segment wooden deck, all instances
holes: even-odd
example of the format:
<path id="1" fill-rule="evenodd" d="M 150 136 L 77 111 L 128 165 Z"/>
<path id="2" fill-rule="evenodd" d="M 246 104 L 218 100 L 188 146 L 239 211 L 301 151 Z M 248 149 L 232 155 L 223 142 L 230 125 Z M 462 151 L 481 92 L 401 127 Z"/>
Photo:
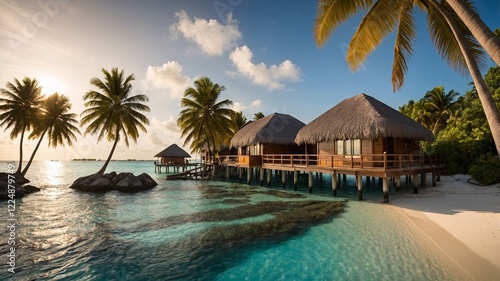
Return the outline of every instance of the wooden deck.
<path id="1" fill-rule="evenodd" d="M 443 159 L 437 156 L 433 156 L 417 154 L 385 154 L 341 155 L 277 154 L 272 154 L 260 156 L 251 156 L 247 155 L 243 156 L 233 155 L 220 157 L 221 164 L 231 167 L 236 167 L 242 169 L 250 169 L 257 168 L 261 171 L 260 181 L 263 182 L 264 172 L 273 170 L 286 171 L 294 172 L 294 185 L 296 182 L 296 176 L 298 171 L 309 172 L 309 190 L 312 191 L 312 172 L 325 173 L 330 173 L 332 176 L 332 186 L 333 194 L 336 195 L 337 179 L 337 175 L 355 175 L 359 198 L 362 199 L 362 177 L 379 177 L 383 182 L 384 198 L 384 202 L 388 202 L 388 179 L 393 178 L 397 189 L 400 185 L 400 177 L 403 176 L 411 177 L 414 185 L 414 192 L 418 193 L 419 180 L 417 175 L 421 175 L 421 185 L 425 184 L 425 177 L 428 173 L 432 174 L 432 184 L 435 185 L 439 175 L 445 168 Z M 252 174 L 247 172 L 247 182 L 250 183 L 250 175 Z M 268 172 L 268 184 L 270 180 Z M 242 174 L 240 171 L 240 178 Z"/>
<path id="2" fill-rule="evenodd" d="M 182 170 L 183 172 L 190 168 L 195 168 L 201 165 L 200 163 L 187 163 L 183 164 L 169 163 L 159 163 L 155 162 L 155 173 L 157 172 L 161 173 L 162 172 L 162 168 L 165 167 L 165 171 L 168 173 L 171 167 L 172 168 L 174 172 L 179 172 Z"/>

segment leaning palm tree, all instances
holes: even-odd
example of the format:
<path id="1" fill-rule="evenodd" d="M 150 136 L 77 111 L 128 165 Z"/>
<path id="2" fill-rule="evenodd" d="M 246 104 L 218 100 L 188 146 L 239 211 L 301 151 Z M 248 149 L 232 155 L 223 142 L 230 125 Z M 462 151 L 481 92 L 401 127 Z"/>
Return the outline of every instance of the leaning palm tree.
<path id="1" fill-rule="evenodd" d="M 35 122 L 37 122 L 37 117 L 40 113 L 40 108 L 44 99 L 41 92 L 41 87 L 36 79 L 26 77 L 21 81 L 15 78 L 14 83 L 7 83 L 7 88 L 1 90 L 2 97 L 0 99 L 0 126 L 6 126 L 5 130 L 12 128 L 10 135 L 11 139 L 17 138 L 20 134 L 19 158 L 19 162 L 16 173 L 21 173 L 23 161 L 23 146 L 24 136 L 27 131 L 31 130 Z"/>
<path id="2" fill-rule="evenodd" d="M 210 155 L 214 155 L 211 150 L 213 149 L 215 153 L 219 146 L 231 133 L 230 125 L 232 116 L 234 115 L 234 111 L 228 107 L 232 105 L 231 101 L 227 99 L 219 101 L 220 93 L 225 90 L 225 87 L 213 83 L 207 76 L 194 81 L 195 88 L 191 87 L 185 90 L 184 95 L 181 101 L 181 105 L 184 109 L 181 111 L 177 122 L 182 131 L 180 137 L 186 137 L 184 145 L 190 143 L 190 147 L 193 152 L 200 152 L 206 144 Z"/>
<path id="3" fill-rule="evenodd" d="M 129 136 L 136 143 L 139 136 L 139 131 L 148 132 L 144 125 L 149 125 L 149 119 L 140 112 L 149 112 L 150 108 L 142 103 L 149 100 L 146 95 L 141 94 L 130 96 L 132 89 L 131 81 L 135 80 L 133 74 L 126 77 L 123 70 L 119 72 L 117 68 L 112 68 L 111 73 L 103 68 L 102 71 L 105 77 L 104 81 L 95 77 L 89 82 L 101 91 L 90 91 L 85 94 L 83 98 L 87 109 L 82 112 L 81 126 L 88 125 L 84 134 L 98 135 L 98 142 L 105 138 L 109 141 L 114 141 L 112 148 L 108 157 L 102 168 L 96 173 L 100 174 L 104 174 L 119 141 L 123 137 L 128 148 L 129 145 Z"/>
<path id="4" fill-rule="evenodd" d="M 425 107 L 430 111 L 432 119 L 432 128 L 430 128 L 435 136 L 439 130 L 442 129 L 445 124 L 447 119 L 458 106 L 458 102 L 454 99 L 460 94 L 452 90 L 447 93 L 445 93 L 443 86 L 439 86 L 426 93 L 424 97 L 425 103 Z"/>
<path id="5" fill-rule="evenodd" d="M 490 56 L 497 65 L 500 65 L 500 38 L 496 35 L 496 31 L 494 32 L 489 28 L 486 25 L 481 19 L 479 15 L 469 1 L 457 0 L 446 0 L 446 1 L 458 16 L 462 19 L 464 23 L 485 50 Z"/>
<path id="6" fill-rule="evenodd" d="M 481 76 L 480 67 L 484 66 L 485 59 L 483 50 L 466 26 L 448 4 L 434 0 L 402 0 L 398 1 L 388 0 L 369 1 L 365 0 L 319 0 L 314 29 L 314 35 L 318 46 L 323 46 L 331 34 L 339 25 L 358 12 L 368 10 L 354 34 L 347 51 L 346 60 L 351 69 L 356 70 L 360 67 L 367 57 L 382 41 L 387 35 L 394 31 L 396 32 L 396 39 L 394 47 L 394 57 L 392 77 L 393 90 L 396 91 L 404 85 L 404 77 L 407 71 L 407 61 L 413 52 L 413 44 L 416 38 L 416 30 L 413 12 L 415 5 L 427 12 L 430 36 L 438 52 L 452 68 L 462 73 L 469 72 L 474 82 L 494 138 L 498 153 L 500 154 L 500 113 L 494 101 Z M 470 2 L 466 1 L 468 6 L 473 7 Z"/>
<path id="7" fill-rule="evenodd" d="M 40 138 L 27 164 L 23 170 L 21 175 L 25 176 L 32 163 L 33 160 L 45 135 L 47 134 L 48 140 L 48 145 L 55 148 L 59 145 L 65 145 L 65 143 L 71 146 L 76 139 L 75 133 L 81 134 L 79 130 L 74 124 L 78 124 L 78 122 L 75 118 L 77 115 L 73 113 L 68 113 L 72 106 L 67 97 L 58 93 L 54 93 L 44 101 L 41 114 L 32 132 L 29 137 L 31 139 Z"/>

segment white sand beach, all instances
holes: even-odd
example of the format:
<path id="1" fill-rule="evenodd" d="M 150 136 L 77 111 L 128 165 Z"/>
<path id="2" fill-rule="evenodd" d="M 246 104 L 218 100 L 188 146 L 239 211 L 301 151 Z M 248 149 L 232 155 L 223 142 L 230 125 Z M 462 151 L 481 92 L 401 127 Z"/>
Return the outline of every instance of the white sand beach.
<path id="1" fill-rule="evenodd" d="M 500 280 L 500 185 L 485 187 L 474 185 L 467 182 L 470 176 L 466 175 L 456 175 L 454 176 L 442 176 L 436 187 L 428 187 L 419 190 L 420 194 L 400 194 L 392 198 L 390 204 L 398 211 L 403 212 L 418 229 L 435 243 L 437 247 L 443 251 L 460 266 L 468 272 L 476 280 Z"/>

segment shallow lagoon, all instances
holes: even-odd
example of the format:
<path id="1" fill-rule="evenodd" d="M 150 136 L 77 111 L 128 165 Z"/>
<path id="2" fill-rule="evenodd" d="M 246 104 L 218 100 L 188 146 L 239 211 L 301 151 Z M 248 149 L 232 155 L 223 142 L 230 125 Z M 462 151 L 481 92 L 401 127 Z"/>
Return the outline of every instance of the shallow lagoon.
<path id="1" fill-rule="evenodd" d="M 328 177 L 324 177 L 323 183 L 315 182 L 314 194 L 307 193 L 307 179 L 305 175 L 299 179 L 299 192 L 293 192 L 291 187 L 281 188 L 280 178 L 275 181 L 270 189 L 223 181 L 166 181 L 163 174 L 155 174 L 152 162 L 112 162 L 108 170 L 150 173 L 160 185 L 149 191 L 133 194 L 116 192 L 104 193 L 80 193 L 67 188 L 75 178 L 97 171 L 102 162 L 46 162 L 35 162 L 28 175 L 33 184 L 43 188 L 41 192 L 17 200 L 17 258 L 15 275 L 8 273 L 6 263 L 0 263 L 1 277 L 12 277 L 16 280 L 264 280 L 462 280 L 468 277 L 429 243 L 419 237 L 403 218 L 387 205 L 381 204 L 381 192 L 374 187 L 365 190 L 363 203 L 356 201 L 357 193 L 351 181 L 339 188 L 339 198 L 332 198 Z M 309 202 L 319 202 L 333 208 L 335 201 L 349 200 L 342 211 L 305 223 L 302 210 L 314 210 L 318 206 Z M 1 254 L 6 262 L 7 245 L 2 242 Z M 288 223 L 294 211 L 298 219 L 295 224 Z M 0 208 L 7 211 L 6 202 L 1 202 Z M 8 237 L 7 229 L 3 228 L 2 236 Z M 6 168 L 7 162 L 0 162 Z"/>

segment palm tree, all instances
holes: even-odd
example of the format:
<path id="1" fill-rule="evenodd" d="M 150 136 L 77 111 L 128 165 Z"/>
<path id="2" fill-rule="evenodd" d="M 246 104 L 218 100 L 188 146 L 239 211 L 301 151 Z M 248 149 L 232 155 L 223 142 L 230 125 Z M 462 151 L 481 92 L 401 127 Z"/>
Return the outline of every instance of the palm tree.
<path id="1" fill-rule="evenodd" d="M 140 112 L 149 112 L 150 108 L 142 103 L 149 100 L 146 95 L 141 94 L 130 96 L 132 89 L 131 81 L 135 80 L 133 74 L 126 77 L 123 70 L 119 72 L 117 68 L 112 68 L 110 72 L 103 68 L 102 71 L 105 77 L 104 81 L 95 77 L 89 82 L 101 91 L 90 91 L 86 93 L 83 98 L 87 109 L 82 112 L 81 126 L 88 125 L 84 134 L 98 135 L 98 142 L 105 138 L 109 141 L 114 141 L 111 151 L 106 161 L 103 166 L 97 173 L 103 175 L 122 136 L 129 147 L 129 136 L 136 143 L 139 136 L 139 131 L 148 132 L 144 125 L 149 125 L 149 119 Z"/>
<path id="2" fill-rule="evenodd" d="M 75 118 L 76 114 L 72 113 L 68 113 L 72 106 L 68 98 L 58 93 L 54 93 L 45 100 L 42 106 L 42 113 L 37 123 L 34 127 L 34 131 L 30 134 L 29 138 L 31 139 L 40 138 L 26 166 L 22 171 L 22 175 L 25 176 L 46 133 L 48 137 L 48 145 L 55 148 L 59 145 L 65 145 L 65 141 L 71 147 L 72 141 L 76 141 L 75 133 L 81 134 L 79 130 L 74 124 L 78 124 L 78 122 Z"/>
<path id="3" fill-rule="evenodd" d="M 8 82 L 7 84 L 7 88 L 1 90 L 2 98 L 0 98 L 0 126 L 6 126 L 5 130 L 12 128 L 10 135 L 11 139 L 17 138 L 20 134 L 19 161 L 16 173 L 21 173 L 23 161 L 23 144 L 25 132 L 31 130 L 34 124 L 37 120 L 40 113 L 40 108 L 43 102 L 44 98 L 37 80 L 26 77 L 21 81 L 14 79 L 14 83 Z"/>
<path id="4" fill-rule="evenodd" d="M 479 15 L 469 1 L 451 0 L 445 0 L 460 18 L 489 55 L 497 65 L 500 65 L 500 38 L 481 20 Z"/>
<path id="5" fill-rule="evenodd" d="M 262 112 L 258 112 L 254 114 L 254 121 L 258 120 L 265 117 L 265 116 Z"/>
<path id="6" fill-rule="evenodd" d="M 235 112 L 231 117 L 231 127 L 232 135 L 233 135 L 248 123 L 248 121 L 241 111 L 239 112 Z"/>
<path id="7" fill-rule="evenodd" d="M 454 99 L 460 94 L 452 90 L 447 93 L 445 93 L 443 86 L 438 86 L 432 90 L 427 92 L 424 97 L 426 109 L 430 112 L 432 121 L 432 127 L 430 128 L 435 135 L 445 125 L 448 118 L 452 113 L 458 106 L 458 102 Z"/>
<path id="8" fill-rule="evenodd" d="M 452 68 L 460 72 L 464 73 L 468 70 L 475 84 L 491 129 L 499 155 L 500 153 L 500 113 L 493 99 L 482 78 L 479 68 L 484 66 L 484 54 L 480 46 L 462 21 L 447 4 L 433 0 L 402 0 L 398 1 L 384 0 L 373 1 L 359 0 L 319 0 L 314 29 L 314 36 L 319 47 L 323 45 L 336 27 L 361 10 L 368 10 L 354 34 L 347 51 L 346 60 L 351 69 L 355 70 L 359 68 L 369 55 L 391 31 L 396 31 L 396 39 L 394 47 L 394 59 L 392 77 L 393 90 L 396 91 L 404 85 L 404 77 L 407 71 L 407 61 L 413 52 L 413 44 L 416 38 L 416 30 L 413 10 L 415 5 L 427 12 L 430 36 L 438 52 Z M 468 5 L 473 6 L 468 1 Z"/>
<path id="9" fill-rule="evenodd" d="M 213 155 L 212 150 L 213 148 L 215 153 L 220 144 L 224 142 L 231 134 L 231 117 L 235 112 L 228 107 L 232 105 L 231 101 L 227 99 L 219 101 L 220 93 L 225 90 L 225 87 L 213 83 L 208 77 L 202 77 L 194 82 L 195 88 L 191 87 L 185 90 L 184 95 L 181 101 L 181 105 L 184 109 L 181 111 L 177 122 L 182 131 L 181 137 L 186 137 L 184 145 L 191 143 L 190 147 L 193 152 L 200 152 L 206 144 L 208 148 L 209 155 Z"/>

